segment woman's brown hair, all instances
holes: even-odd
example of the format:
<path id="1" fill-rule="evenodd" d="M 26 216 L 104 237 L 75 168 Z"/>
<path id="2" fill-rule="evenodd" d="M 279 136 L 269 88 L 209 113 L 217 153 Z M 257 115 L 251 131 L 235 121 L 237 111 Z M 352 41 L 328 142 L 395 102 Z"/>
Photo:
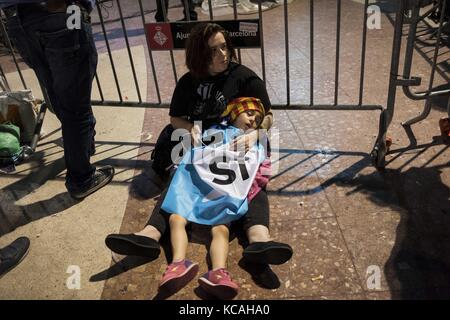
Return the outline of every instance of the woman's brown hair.
<path id="1" fill-rule="evenodd" d="M 225 39 L 231 61 L 236 61 L 236 54 L 230 38 L 227 31 L 220 25 L 213 23 L 200 23 L 191 30 L 186 46 L 186 65 L 190 72 L 198 79 L 205 78 L 209 76 L 208 68 L 212 61 L 212 52 L 208 45 L 208 40 L 214 35 L 219 32 L 221 32 Z"/>

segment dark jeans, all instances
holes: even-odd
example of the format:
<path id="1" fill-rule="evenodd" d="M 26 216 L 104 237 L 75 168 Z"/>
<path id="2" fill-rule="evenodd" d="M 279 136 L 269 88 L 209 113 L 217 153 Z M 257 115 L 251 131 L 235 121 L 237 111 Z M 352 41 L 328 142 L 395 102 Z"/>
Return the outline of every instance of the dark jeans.
<path id="1" fill-rule="evenodd" d="M 186 13 L 186 8 L 185 3 L 185 1 L 188 7 L 189 15 L 190 20 L 194 21 L 198 19 L 197 14 L 195 10 L 195 6 L 192 1 L 193 0 L 180 0 L 181 3 L 184 9 L 183 11 L 186 22 L 188 17 Z M 157 6 L 157 11 L 155 15 L 155 20 L 158 22 L 164 22 L 164 14 L 162 4 L 163 1 L 165 8 L 165 12 L 167 16 L 168 14 L 168 0 L 156 0 Z"/>
<path id="2" fill-rule="evenodd" d="M 92 83 L 97 64 L 97 54 L 90 25 L 87 21 L 83 21 L 80 29 L 69 30 L 66 25 L 68 15 L 64 13 L 50 13 L 36 5 L 31 4 L 17 5 L 17 15 L 8 14 L 7 25 L 9 36 L 25 61 L 35 72 L 37 77 L 46 90 L 56 115 L 61 122 L 64 145 L 64 154 L 67 171 L 66 180 L 66 187 L 71 191 L 86 188 L 92 181 L 95 167 L 90 164 L 90 153 L 93 143 L 95 120 L 91 106 L 91 98 Z"/>
<path id="3" fill-rule="evenodd" d="M 261 190 L 252 200 L 249 204 L 247 213 L 243 217 L 234 222 L 230 225 L 237 224 L 246 232 L 251 227 L 255 225 L 263 225 L 269 228 L 270 212 L 268 198 L 266 190 Z M 157 229 L 163 236 L 170 224 L 169 223 L 168 219 L 170 215 L 160 208 L 163 202 L 168 189 L 167 187 L 160 197 L 152 213 L 147 225 L 151 225 Z"/>

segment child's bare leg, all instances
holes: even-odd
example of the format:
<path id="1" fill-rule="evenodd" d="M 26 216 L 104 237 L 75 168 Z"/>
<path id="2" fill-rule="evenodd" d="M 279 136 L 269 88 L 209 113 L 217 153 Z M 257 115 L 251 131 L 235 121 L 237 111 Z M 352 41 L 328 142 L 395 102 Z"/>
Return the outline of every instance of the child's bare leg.
<path id="1" fill-rule="evenodd" d="M 249 241 L 250 244 L 256 242 L 266 242 L 274 240 L 270 237 L 270 233 L 269 230 L 266 226 L 262 225 L 254 225 L 247 229 L 247 237 Z"/>
<path id="2" fill-rule="evenodd" d="M 137 235 L 145 236 L 153 239 L 159 242 L 160 238 L 161 238 L 161 234 L 155 227 L 151 225 L 147 225 L 144 229 L 140 231 L 135 233 Z"/>
<path id="3" fill-rule="evenodd" d="M 227 263 L 227 259 L 229 248 L 229 230 L 227 226 L 223 225 L 219 225 L 212 227 L 212 240 L 210 248 L 210 255 L 213 268 L 199 279 L 199 284 L 205 291 L 219 299 L 231 299 L 237 295 L 239 286 L 233 281 L 230 274 L 226 269 Z"/>
<path id="4" fill-rule="evenodd" d="M 187 220 L 183 217 L 176 214 L 172 214 L 169 219 L 170 228 L 171 234 L 171 243 L 173 255 L 173 259 L 172 262 L 177 262 L 183 260 L 186 256 L 186 252 L 188 244 L 188 239 L 186 229 Z"/>
<path id="5" fill-rule="evenodd" d="M 199 267 L 198 264 L 185 259 L 188 243 L 188 239 L 186 230 L 187 220 L 183 217 L 176 214 L 170 214 L 169 221 L 171 236 L 171 241 L 173 256 L 172 262 L 167 267 L 165 272 L 164 272 L 160 281 L 158 291 L 171 295 L 178 291 L 189 283 L 195 277 L 198 272 Z"/>
<path id="6" fill-rule="evenodd" d="M 212 226 L 212 240 L 210 248 L 210 254 L 212 265 L 212 269 L 215 270 L 221 268 L 226 268 L 229 246 L 229 230 L 227 226 L 223 225 Z"/>

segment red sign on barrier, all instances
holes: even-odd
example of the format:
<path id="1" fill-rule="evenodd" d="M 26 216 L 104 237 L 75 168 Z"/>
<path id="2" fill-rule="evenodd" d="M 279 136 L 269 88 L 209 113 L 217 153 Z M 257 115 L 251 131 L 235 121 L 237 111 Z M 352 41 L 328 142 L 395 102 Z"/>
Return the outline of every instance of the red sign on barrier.
<path id="1" fill-rule="evenodd" d="M 170 23 L 152 23 L 150 24 L 146 24 L 147 30 L 147 37 L 148 45 L 151 50 L 164 50 L 173 49 L 173 42 L 171 28 Z"/>
<path id="2" fill-rule="evenodd" d="M 192 22 L 153 23 L 146 24 L 147 41 L 150 50 L 184 49 L 191 30 L 199 22 L 196 21 Z M 235 48 L 261 48 L 261 40 L 260 23 L 259 19 L 246 19 L 244 20 L 231 20 L 215 21 L 213 22 L 219 24 L 226 30 L 227 30 Z"/>

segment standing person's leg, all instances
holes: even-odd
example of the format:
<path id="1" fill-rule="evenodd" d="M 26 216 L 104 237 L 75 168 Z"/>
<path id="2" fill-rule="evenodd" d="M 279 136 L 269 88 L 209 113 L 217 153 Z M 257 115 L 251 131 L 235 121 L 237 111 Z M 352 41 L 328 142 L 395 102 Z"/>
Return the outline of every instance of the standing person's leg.
<path id="1" fill-rule="evenodd" d="M 67 188 L 73 197 L 79 199 L 83 198 L 111 181 L 114 173 L 112 167 L 108 166 L 95 171 L 95 167 L 90 164 L 90 159 L 94 134 L 95 119 L 91 108 L 91 96 L 92 84 L 97 64 L 97 54 L 92 35 L 91 27 L 86 21 L 82 21 L 80 30 L 75 29 L 69 30 L 66 25 L 67 16 L 63 13 L 49 15 L 40 28 L 39 38 L 44 48 L 46 60 L 50 70 L 52 82 L 49 87 L 50 94 L 56 102 L 54 107 L 62 124 L 62 130 L 64 145 L 64 152 L 67 169 L 66 184 Z"/>
<path id="2" fill-rule="evenodd" d="M 237 295 L 239 287 L 232 279 L 227 269 L 227 260 L 229 248 L 229 228 L 225 225 L 212 226 L 212 240 L 209 251 L 212 264 L 212 269 L 202 276 L 198 281 L 200 286 L 207 292 L 220 299 L 230 299 Z"/>
<path id="3" fill-rule="evenodd" d="M 267 193 L 265 190 L 261 190 L 250 203 L 247 214 L 242 218 L 244 231 L 246 232 L 249 241 L 249 245 L 243 250 L 243 256 L 247 261 L 262 264 L 282 264 L 288 261 L 291 257 L 293 252 L 291 247 L 287 244 L 273 241 L 270 235 L 269 229 L 270 215 L 270 211 Z"/>
<path id="4" fill-rule="evenodd" d="M 72 196 L 78 199 L 83 198 L 99 189 L 111 181 L 115 171 L 110 165 L 96 171 L 94 166 L 90 165 L 90 156 L 94 131 L 95 120 L 90 103 L 90 97 L 97 61 L 97 55 L 89 23 L 83 20 L 81 29 L 68 30 L 66 23 L 68 15 L 64 12 L 49 12 L 40 4 L 26 4 L 13 7 L 16 14 L 11 14 L 7 20 L 9 33 L 21 54 L 34 70 L 39 80 L 46 88 L 58 119 L 61 121 L 64 144 L 64 153 L 67 170 L 66 185 Z"/>

